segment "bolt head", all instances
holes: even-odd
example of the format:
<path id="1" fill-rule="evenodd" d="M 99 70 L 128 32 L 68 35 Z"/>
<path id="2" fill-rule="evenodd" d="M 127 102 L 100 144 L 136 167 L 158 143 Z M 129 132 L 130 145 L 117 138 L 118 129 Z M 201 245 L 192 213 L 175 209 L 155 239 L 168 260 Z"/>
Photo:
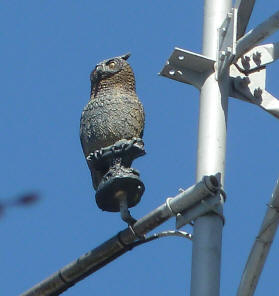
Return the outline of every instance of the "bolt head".
<path id="1" fill-rule="evenodd" d="M 225 35 L 227 30 L 226 27 L 222 27 L 221 32 L 222 36 L 224 36 Z"/>
<path id="2" fill-rule="evenodd" d="M 224 60 L 226 55 L 226 52 L 225 51 L 221 51 L 220 54 L 220 60 Z"/>
<path id="3" fill-rule="evenodd" d="M 170 70 L 169 73 L 171 76 L 175 75 L 175 70 Z"/>
<path id="4" fill-rule="evenodd" d="M 231 54 L 232 52 L 232 48 L 231 47 L 227 47 L 226 52 L 226 54 L 227 56 Z"/>

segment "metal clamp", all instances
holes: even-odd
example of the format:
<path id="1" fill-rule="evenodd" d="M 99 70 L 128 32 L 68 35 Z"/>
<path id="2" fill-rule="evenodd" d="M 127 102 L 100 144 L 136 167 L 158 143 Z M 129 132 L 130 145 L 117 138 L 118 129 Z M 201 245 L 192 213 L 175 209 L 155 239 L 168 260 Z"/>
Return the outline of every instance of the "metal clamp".
<path id="1" fill-rule="evenodd" d="M 223 226 L 225 223 L 225 218 L 223 214 L 219 209 L 218 211 L 217 205 L 210 205 L 206 200 L 202 200 L 201 203 L 204 207 L 208 209 L 208 212 L 213 212 L 219 216 L 222 220 L 223 222 Z M 223 204 L 226 198 L 226 194 L 225 194 L 224 190 L 220 190 L 220 203 L 222 203 Z"/>
<path id="2" fill-rule="evenodd" d="M 170 197 L 166 199 L 166 206 L 169 211 L 171 214 L 171 216 L 174 216 L 178 213 L 175 213 L 172 209 L 170 205 L 170 202 L 173 198 Z"/>
<path id="3" fill-rule="evenodd" d="M 218 208 L 219 205 L 224 203 L 226 199 L 226 195 L 224 190 L 220 189 L 217 194 L 214 195 L 202 200 L 201 201 L 200 203 L 182 213 L 178 213 L 176 216 L 176 228 L 178 229 L 187 224 L 193 225 L 192 221 L 193 221 L 199 217 L 206 214 L 210 212 L 212 212 L 218 215 L 222 220 L 224 225 L 225 223 L 225 218 L 223 214 Z"/>

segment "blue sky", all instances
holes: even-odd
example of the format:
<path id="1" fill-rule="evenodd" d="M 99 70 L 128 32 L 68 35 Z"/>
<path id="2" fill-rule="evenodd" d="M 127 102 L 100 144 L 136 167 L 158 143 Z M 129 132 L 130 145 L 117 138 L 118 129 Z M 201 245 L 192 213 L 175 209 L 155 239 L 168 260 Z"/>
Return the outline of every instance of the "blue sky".
<path id="1" fill-rule="evenodd" d="M 0 14 L 2 31 L 1 54 L 1 111 L 0 122 L 2 142 L 0 153 L 1 200 L 4 202 L 22 193 L 33 191 L 40 193 L 41 201 L 28 208 L 9 208 L 1 219 L 1 295 L 18 295 L 40 281 L 126 227 L 118 214 L 102 212 L 96 206 L 90 175 L 83 156 L 79 139 L 79 122 L 81 111 L 88 100 L 90 87 L 89 73 L 98 61 L 131 51 L 130 63 L 136 75 L 137 92 L 145 108 L 146 116 L 146 125 L 144 138 L 147 155 L 135 161 L 133 166 L 139 170 L 146 189 L 142 202 L 130 211 L 139 218 L 164 202 L 167 197 L 176 195 L 179 187 L 186 188 L 195 182 L 195 174 L 199 92 L 191 86 L 157 76 L 175 46 L 200 53 L 202 41 L 202 15 L 203 1 L 114 1 L 34 1 L 1 1 Z M 255 106 L 230 98 L 227 146 L 226 178 L 225 187 L 228 197 L 225 206 L 226 223 L 224 228 L 223 241 L 221 295 L 234 296 L 250 249 L 260 225 L 277 178 L 279 177 L 278 143 L 279 121 Z M 189 295 L 191 259 L 191 242 L 178 238 L 164 238 L 140 247 L 126 254 L 68 290 L 64 295 L 152 295 Z M 278 265 L 279 243 L 277 234 L 255 295 L 278 295 Z M 277 0 L 257 0 L 249 28 L 261 22 L 276 11 L 279 6 Z M 267 70 L 267 88 L 274 96 L 279 97 L 278 81 L 279 65 L 275 62 Z M 163 230 L 175 228 L 173 219 L 159 228 Z M 275 33 L 266 42 L 279 41 L 279 34 Z"/>

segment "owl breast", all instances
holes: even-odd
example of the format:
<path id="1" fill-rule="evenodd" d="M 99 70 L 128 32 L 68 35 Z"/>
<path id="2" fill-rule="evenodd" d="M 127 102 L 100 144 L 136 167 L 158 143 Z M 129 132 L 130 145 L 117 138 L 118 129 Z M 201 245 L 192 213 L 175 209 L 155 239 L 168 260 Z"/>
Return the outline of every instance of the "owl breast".
<path id="1" fill-rule="evenodd" d="M 80 130 L 80 136 L 82 145 L 85 155 L 88 155 L 92 152 L 103 147 L 112 145 L 117 141 L 123 139 L 130 139 L 134 137 L 142 137 L 144 126 L 144 111 L 142 106 L 135 93 L 130 95 L 124 94 L 111 94 L 109 95 L 97 96 L 93 99 L 91 99 L 82 112 Z"/>

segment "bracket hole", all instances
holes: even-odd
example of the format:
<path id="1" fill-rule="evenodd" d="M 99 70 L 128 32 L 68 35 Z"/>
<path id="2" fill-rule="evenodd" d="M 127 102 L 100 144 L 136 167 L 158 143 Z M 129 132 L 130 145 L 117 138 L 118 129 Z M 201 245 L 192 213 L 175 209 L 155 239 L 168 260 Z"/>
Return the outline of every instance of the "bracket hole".
<path id="1" fill-rule="evenodd" d="M 173 76 L 175 74 L 175 70 L 171 70 L 170 69 L 169 74 Z"/>
<path id="2" fill-rule="evenodd" d="M 180 60 L 184 60 L 184 56 L 178 56 L 179 61 Z"/>

